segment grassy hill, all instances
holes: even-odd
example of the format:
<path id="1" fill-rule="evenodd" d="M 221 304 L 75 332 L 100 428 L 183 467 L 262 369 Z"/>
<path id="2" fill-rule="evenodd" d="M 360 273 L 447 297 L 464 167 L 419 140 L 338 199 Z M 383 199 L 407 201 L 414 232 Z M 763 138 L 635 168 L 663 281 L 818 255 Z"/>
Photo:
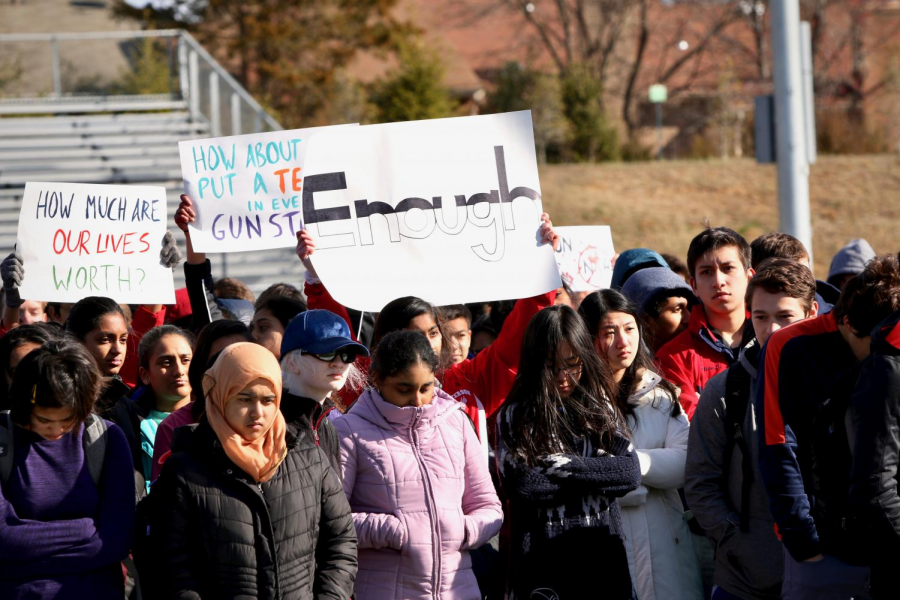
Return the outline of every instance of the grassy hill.
<path id="1" fill-rule="evenodd" d="M 736 229 L 750 241 L 760 234 L 779 229 L 775 165 L 757 165 L 752 159 L 718 161 L 671 161 L 593 165 L 549 165 L 541 169 L 541 183 L 545 208 L 557 225 L 610 225 L 617 251 L 641 246 L 685 257 L 690 240 L 700 231 L 706 218 L 715 226 L 726 226 Z M 825 278 L 833 254 L 848 241 L 857 237 L 865 237 L 879 253 L 900 251 L 900 157 L 893 155 L 870 156 L 823 156 L 811 169 L 810 181 L 815 276 Z"/>

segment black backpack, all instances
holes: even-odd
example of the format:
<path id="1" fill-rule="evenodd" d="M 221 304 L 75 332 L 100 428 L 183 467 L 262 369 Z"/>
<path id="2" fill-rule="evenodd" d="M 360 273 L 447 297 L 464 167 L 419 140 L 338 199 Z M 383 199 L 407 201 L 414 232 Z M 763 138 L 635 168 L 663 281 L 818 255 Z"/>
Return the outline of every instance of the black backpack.
<path id="1" fill-rule="evenodd" d="M 753 480 L 753 470 L 749 447 L 743 433 L 743 425 L 747 412 L 751 387 L 751 376 L 740 363 L 735 363 L 726 371 L 725 404 L 725 427 L 727 438 L 724 454 L 725 459 L 723 465 L 728 468 L 735 445 L 740 449 L 742 456 L 742 469 L 740 527 L 741 531 L 745 533 L 749 531 L 749 507 L 750 491 Z"/>

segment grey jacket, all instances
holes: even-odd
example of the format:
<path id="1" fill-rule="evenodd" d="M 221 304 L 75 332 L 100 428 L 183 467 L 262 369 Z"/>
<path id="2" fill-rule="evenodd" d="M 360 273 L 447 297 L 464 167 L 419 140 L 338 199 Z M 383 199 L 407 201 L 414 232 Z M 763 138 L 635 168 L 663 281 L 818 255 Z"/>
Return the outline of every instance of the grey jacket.
<path id="1" fill-rule="evenodd" d="M 757 379 L 756 361 L 760 352 L 755 339 L 742 350 L 735 368 L 741 366 L 751 375 L 751 387 L 743 429 L 744 437 L 752 454 L 753 478 L 750 491 L 749 532 L 743 533 L 740 528 L 742 473 L 742 452 L 735 445 L 728 465 L 724 464 L 727 438 L 725 413 L 726 371 L 711 379 L 702 393 L 691 424 L 686 465 L 685 492 L 688 506 L 716 547 L 714 583 L 725 590 L 747 600 L 779 599 L 783 575 L 783 554 L 781 542 L 776 537 L 768 499 L 758 468 L 758 438 L 754 402 Z"/>

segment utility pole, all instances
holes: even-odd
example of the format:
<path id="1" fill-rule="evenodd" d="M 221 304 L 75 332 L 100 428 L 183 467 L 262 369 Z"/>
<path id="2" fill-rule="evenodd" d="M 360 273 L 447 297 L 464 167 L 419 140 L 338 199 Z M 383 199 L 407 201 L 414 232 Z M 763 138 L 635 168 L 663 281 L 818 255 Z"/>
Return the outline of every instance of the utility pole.
<path id="1" fill-rule="evenodd" d="M 813 253 L 809 195 L 809 170 L 807 140 L 801 60 L 801 36 L 799 14 L 799 0 L 773 0 L 770 5 L 773 59 L 774 100 L 776 125 L 777 173 L 780 225 L 780 230 L 799 239 L 809 251 L 811 266 Z"/>

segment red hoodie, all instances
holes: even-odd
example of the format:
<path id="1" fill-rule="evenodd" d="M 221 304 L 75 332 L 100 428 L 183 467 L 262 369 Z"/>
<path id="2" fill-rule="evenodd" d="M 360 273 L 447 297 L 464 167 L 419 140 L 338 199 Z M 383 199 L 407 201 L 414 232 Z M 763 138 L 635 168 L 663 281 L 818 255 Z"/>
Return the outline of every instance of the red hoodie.
<path id="1" fill-rule="evenodd" d="M 688 328 L 660 348 L 657 352 L 655 358 L 663 376 L 681 389 L 679 400 L 689 419 L 693 416 L 700 394 L 709 380 L 719 373 L 725 370 L 736 360 L 740 348 L 730 348 L 719 339 L 708 324 L 704 307 L 700 303 L 692 309 Z M 751 333 L 745 331 L 741 346 L 745 345 L 753 337 Z"/>
<path id="2" fill-rule="evenodd" d="M 452 366 L 442 373 L 442 390 L 465 405 L 465 410 L 474 423 L 480 439 L 486 450 L 488 434 L 486 420 L 492 416 L 505 400 L 516 376 L 525 329 L 533 316 L 542 309 L 552 305 L 555 294 L 555 290 L 545 294 L 517 301 L 512 311 L 505 321 L 496 341 L 473 358 Z M 306 282 L 304 290 L 307 296 L 309 308 L 326 309 L 343 318 L 349 325 L 351 321 L 345 307 L 333 299 L 323 284 Z M 349 390 L 345 387 L 341 395 L 348 407 L 364 390 Z M 356 366 L 368 368 L 368 361 L 359 361 Z M 351 334 L 356 338 L 351 325 Z"/>

